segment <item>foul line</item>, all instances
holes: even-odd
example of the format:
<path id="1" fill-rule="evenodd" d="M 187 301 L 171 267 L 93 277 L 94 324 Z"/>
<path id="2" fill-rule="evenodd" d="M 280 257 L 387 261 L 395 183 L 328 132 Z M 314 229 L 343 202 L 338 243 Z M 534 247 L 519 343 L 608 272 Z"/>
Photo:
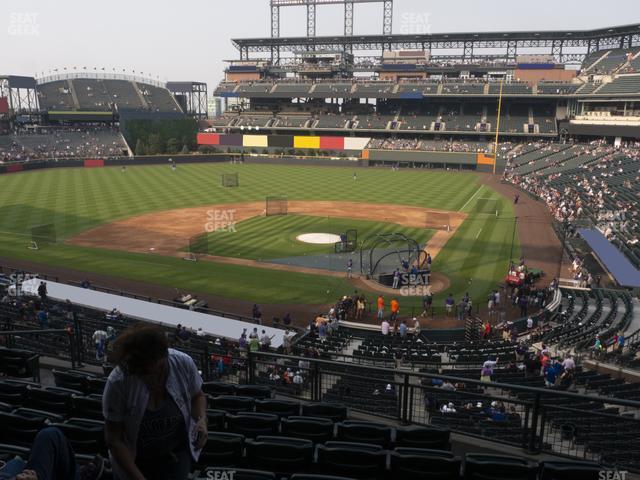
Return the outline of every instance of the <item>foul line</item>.
<path id="1" fill-rule="evenodd" d="M 475 238 L 477 240 L 481 233 L 483 229 L 481 228 L 477 234 Z"/>
<path id="2" fill-rule="evenodd" d="M 463 207 L 459 209 L 459 213 L 460 212 L 465 209 L 465 208 L 479 193 L 484 187 L 484 185 L 481 185 L 477 191 L 475 192 L 473 196 L 469 198 L 467 202 L 463 205 Z"/>

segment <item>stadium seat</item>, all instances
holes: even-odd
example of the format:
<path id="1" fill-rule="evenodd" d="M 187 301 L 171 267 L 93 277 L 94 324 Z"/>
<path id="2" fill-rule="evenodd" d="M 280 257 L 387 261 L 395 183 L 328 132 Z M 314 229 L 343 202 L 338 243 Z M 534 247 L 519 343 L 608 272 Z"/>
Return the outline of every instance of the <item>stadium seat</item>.
<path id="1" fill-rule="evenodd" d="M 464 475 L 464 480 L 535 480 L 537 477 L 538 464 L 520 457 L 501 455 L 475 454 L 467 454 L 465 458 Z"/>
<path id="2" fill-rule="evenodd" d="M 0 412 L 9 412 L 13 411 L 15 407 L 13 405 L 6 403 L 4 403 L 0 402 Z"/>
<path id="3" fill-rule="evenodd" d="M 272 390 L 268 386 L 258 385 L 238 385 L 236 389 L 236 394 L 239 396 L 243 396 L 261 400 L 268 399 L 272 397 Z"/>
<path id="4" fill-rule="evenodd" d="M 266 471 L 243 469 L 233 469 L 227 471 L 215 468 L 205 468 L 199 475 L 197 480 L 207 480 L 217 478 L 226 478 L 236 480 L 276 480 L 277 477 L 275 473 Z"/>
<path id="5" fill-rule="evenodd" d="M 246 446 L 247 458 L 249 465 L 256 468 L 270 470 L 282 474 L 307 471 L 313 462 L 314 452 L 314 447 L 312 441 L 295 438 L 280 437 L 261 436 L 252 441 L 248 441 Z"/>
<path id="6" fill-rule="evenodd" d="M 53 387 L 44 387 L 42 388 L 29 388 L 27 398 L 25 405 L 31 408 L 39 409 L 49 411 L 66 415 L 72 412 L 73 408 L 73 396 L 83 396 L 82 392 L 75 390 Z"/>
<path id="7" fill-rule="evenodd" d="M 282 418 L 281 423 L 283 435 L 310 440 L 315 443 L 323 443 L 332 439 L 334 435 L 334 424 L 329 418 L 303 417 L 294 416 L 287 418 Z"/>
<path id="8" fill-rule="evenodd" d="M 364 422 L 347 420 L 336 425 L 337 429 L 336 438 L 340 441 L 359 443 L 369 443 L 380 446 L 387 449 L 391 447 L 392 428 L 388 426 L 371 422 Z"/>
<path id="9" fill-rule="evenodd" d="M 540 464 L 540 480 L 599 480 L 602 468 L 599 464 L 592 462 L 556 461 L 545 461 Z"/>
<path id="10" fill-rule="evenodd" d="M 225 429 L 226 412 L 222 410 L 207 409 L 208 429 L 211 431 L 221 431 Z"/>
<path id="11" fill-rule="evenodd" d="M 88 396 L 74 397 L 73 402 L 74 406 L 73 411 L 73 415 L 79 418 L 85 418 L 99 420 L 103 420 L 102 405 L 101 396 L 93 394 Z"/>
<path id="12" fill-rule="evenodd" d="M 17 456 L 24 458 L 28 458 L 29 456 L 30 449 L 26 447 L 21 447 L 16 445 L 0 443 L 0 462 L 7 462 L 13 459 Z"/>
<path id="13" fill-rule="evenodd" d="M 242 464 L 244 443 L 244 436 L 232 433 L 214 432 L 208 431 L 208 440 L 202 452 L 198 461 L 198 465 L 208 467 L 234 467 Z"/>
<path id="14" fill-rule="evenodd" d="M 260 413 L 247 412 L 236 415 L 228 414 L 226 418 L 228 431 L 234 433 L 241 434 L 249 438 L 254 438 L 260 435 L 277 435 L 279 428 L 279 419 L 277 415 Z"/>
<path id="15" fill-rule="evenodd" d="M 257 400 L 255 403 L 256 412 L 263 413 L 269 413 L 274 414 L 281 418 L 284 417 L 297 416 L 300 412 L 300 406 L 299 402 L 283 400 L 268 399 L 264 400 Z"/>
<path id="16" fill-rule="evenodd" d="M 409 426 L 405 427 L 398 427 L 396 430 L 396 439 L 395 441 L 396 447 L 401 447 L 427 449 L 440 450 L 450 450 L 450 431 L 446 429 L 440 428 L 433 426 L 424 427 L 420 426 Z"/>
<path id="17" fill-rule="evenodd" d="M 88 376 L 80 374 L 79 372 L 64 372 L 54 369 L 53 368 L 52 373 L 57 387 L 71 389 L 80 391 L 87 394 L 88 388 Z"/>
<path id="18" fill-rule="evenodd" d="M 103 395 L 104 389 L 106 382 L 106 378 L 89 376 L 86 380 L 87 384 L 87 389 L 86 394 L 92 394 Z"/>
<path id="19" fill-rule="evenodd" d="M 18 406 L 23 405 L 27 397 L 27 383 L 8 381 L 0 381 L 0 402 L 7 403 L 11 405 Z M 34 386 L 38 386 L 36 383 Z"/>
<path id="20" fill-rule="evenodd" d="M 254 399 L 249 397 L 240 397 L 224 395 L 223 396 L 209 397 L 209 408 L 223 410 L 234 415 L 241 412 L 252 412 L 254 405 Z"/>
<path id="21" fill-rule="evenodd" d="M 380 479 L 385 476 L 387 457 L 387 451 L 376 445 L 342 442 L 327 442 L 326 444 L 317 446 L 317 455 L 318 469 L 319 473 L 349 477 L 357 479 Z"/>
<path id="22" fill-rule="evenodd" d="M 202 391 L 206 394 L 210 395 L 214 397 L 219 396 L 232 395 L 236 395 L 236 385 L 228 383 L 212 381 L 210 382 L 204 382 L 202 386 Z"/>
<path id="23" fill-rule="evenodd" d="M 328 418 L 335 422 L 340 422 L 347 419 L 347 410 L 346 406 L 340 404 L 326 403 L 313 403 L 313 404 L 302 405 L 302 415 L 304 416 Z"/>
<path id="24" fill-rule="evenodd" d="M 32 418 L 40 418 L 44 419 L 49 422 L 60 422 L 64 421 L 64 417 L 59 414 L 47 411 L 22 407 L 13 411 L 12 413 L 25 417 Z"/>
<path id="25" fill-rule="evenodd" d="M 42 417 L 32 417 L 24 416 L 14 413 L 10 413 L 0 412 L 0 443 L 13 444 L 23 447 L 30 448 L 35 437 L 39 430 L 46 426 L 46 418 Z"/>
<path id="26" fill-rule="evenodd" d="M 410 480 L 418 480 L 424 478 L 427 471 L 429 480 L 445 480 L 456 479 L 460 476 L 461 459 L 447 451 L 423 449 L 411 448 L 396 448 L 396 450 L 390 453 L 390 478 L 400 478 Z"/>
<path id="27" fill-rule="evenodd" d="M 58 428 L 69 441 L 76 453 L 90 455 L 98 452 L 106 455 L 106 448 L 104 440 L 104 423 L 96 420 L 73 418 L 64 423 L 52 423 L 50 426 Z"/>
<path id="28" fill-rule="evenodd" d="M 23 378 L 39 378 L 39 356 L 33 352 L 25 350 L 0 347 L 0 372 L 10 377 Z"/>

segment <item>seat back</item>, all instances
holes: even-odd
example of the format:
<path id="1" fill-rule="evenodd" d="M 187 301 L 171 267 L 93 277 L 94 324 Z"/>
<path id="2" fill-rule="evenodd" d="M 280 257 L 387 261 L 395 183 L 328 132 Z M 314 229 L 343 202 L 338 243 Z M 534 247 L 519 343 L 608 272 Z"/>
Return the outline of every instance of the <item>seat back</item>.
<path id="1" fill-rule="evenodd" d="M 241 465 L 243 458 L 244 436 L 230 433 L 216 432 L 208 431 L 208 440 L 199 458 L 198 465 L 209 467 L 232 467 Z"/>
<path id="2" fill-rule="evenodd" d="M 369 443 L 378 445 L 384 448 L 389 448 L 391 444 L 392 431 L 391 427 L 370 422 L 346 421 L 336 424 L 337 433 L 336 438 L 341 441 L 361 443 Z"/>
<path id="3" fill-rule="evenodd" d="M 465 480 L 535 480 L 537 477 L 538 464 L 519 457 L 503 455 L 473 454 L 467 454 L 465 458 L 464 475 Z"/>
<path id="4" fill-rule="evenodd" d="M 211 381 L 209 382 L 204 382 L 202 386 L 202 391 L 206 394 L 210 395 L 214 397 L 224 395 L 235 395 L 237 386 L 233 384 L 221 382 Z"/>
<path id="5" fill-rule="evenodd" d="M 429 479 L 440 480 L 456 479 L 460 476 L 461 459 L 448 451 L 421 449 L 404 448 L 398 448 L 390 454 L 390 470 L 392 478 L 400 478 L 410 480 L 414 479 L 417 480 L 424 478 L 424 472 L 429 472 Z"/>
<path id="6" fill-rule="evenodd" d="M 282 435 L 310 440 L 315 443 L 323 443 L 332 439 L 334 435 L 334 424 L 330 419 L 324 418 L 295 416 L 281 419 Z"/>
<path id="7" fill-rule="evenodd" d="M 302 415 L 306 416 L 328 418 L 335 422 L 340 422 L 347 419 L 347 407 L 341 404 L 325 403 L 315 403 L 311 404 L 302 405 Z"/>
<path id="8" fill-rule="evenodd" d="M 272 398 L 272 391 L 270 387 L 263 385 L 238 385 L 235 394 L 261 400 L 268 399 Z"/>
<path id="9" fill-rule="evenodd" d="M 400 447 L 417 448 L 439 450 L 449 450 L 451 446 L 450 443 L 450 430 L 431 426 L 427 427 L 415 426 L 408 427 L 398 427 L 396 431 L 396 446 Z"/>
<path id="10" fill-rule="evenodd" d="M 252 412 L 254 405 L 254 399 L 249 397 L 245 397 L 222 395 L 223 396 L 210 397 L 209 402 L 209 408 L 223 410 L 229 413 L 236 414 L 240 412 Z"/>
<path id="11" fill-rule="evenodd" d="M 32 443 L 39 430 L 46 426 L 46 419 L 43 417 L 27 417 L 14 413 L 0 412 L 0 443 L 15 445 L 28 448 L 31 448 Z"/>
<path id="12" fill-rule="evenodd" d="M 317 446 L 317 452 L 318 468 L 320 473 L 349 477 L 357 479 L 380 479 L 384 477 L 386 469 L 387 457 L 387 451 L 376 447 L 372 445 L 352 444 L 344 442 L 327 442 L 327 444 Z"/>
<path id="13" fill-rule="evenodd" d="M 540 480 L 600 480 L 600 472 L 604 470 L 602 466 L 594 462 L 562 461 L 543 461 L 540 466 Z"/>
<path id="14" fill-rule="evenodd" d="M 300 405 L 298 402 L 283 400 L 266 399 L 264 400 L 256 400 L 255 404 L 256 412 L 274 414 L 281 418 L 284 417 L 297 416 L 300 412 Z"/>
<path id="15" fill-rule="evenodd" d="M 274 435 L 278 433 L 279 425 L 279 418 L 275 415 L 269 414 L 246 412 L 248 413 L 240 413 L 236 415 L 228 414 L 226 418 L 227 424 L 227 430 L 234 433 L 241 434 L 249 438 L 254 438 L 260 435 Z"/>
<path id="16" fill-rule="evenodd" d="M 247 458 L 248 463 L 257 468 L 269 470 L 284 474 L 294 472 L 303 472 L 309 469 L 313 462 L 314 450 L 313 443 L 308 440 L 304 440 L 296 438 L 280 437 L 261 436 L 252 441 L 248 441 L 246 446 Z"/>

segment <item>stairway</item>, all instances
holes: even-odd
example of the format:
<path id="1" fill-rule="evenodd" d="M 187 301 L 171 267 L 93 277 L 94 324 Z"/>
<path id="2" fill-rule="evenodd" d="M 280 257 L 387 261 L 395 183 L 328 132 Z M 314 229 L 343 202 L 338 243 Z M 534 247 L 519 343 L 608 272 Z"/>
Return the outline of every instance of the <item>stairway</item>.
<path id="1" fill-rule="evenodd" d="M 136 93 L 143 106 L 145 109 L 149 109 L 149 107 L 148 103 L 139 86 L 136 81 L 132 81 L 133 86 Z"/>
<path id="2" fill-rule="evenodd" d="M 74 85 L 72 80 L 71 79 L 67 79 L 67 84 L 73 100 L 75 110 L 79 110 L 80 109 L 80 105 Z"/>

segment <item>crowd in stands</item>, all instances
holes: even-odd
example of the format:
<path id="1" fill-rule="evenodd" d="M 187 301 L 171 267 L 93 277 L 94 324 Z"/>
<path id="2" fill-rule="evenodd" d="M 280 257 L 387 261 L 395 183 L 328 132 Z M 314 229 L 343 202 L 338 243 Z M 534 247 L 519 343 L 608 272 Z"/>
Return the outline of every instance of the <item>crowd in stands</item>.
<path id="1" fill-rule="evenodd" d="M 24 162 L 40 160 L 88 159 L 128 156 L 127 146 L 117 128 L 101 127 L 43 128 L 35 130 L 21 130 L 5 137 L 0 137 L 0 163 L 15 162 Z"/>

